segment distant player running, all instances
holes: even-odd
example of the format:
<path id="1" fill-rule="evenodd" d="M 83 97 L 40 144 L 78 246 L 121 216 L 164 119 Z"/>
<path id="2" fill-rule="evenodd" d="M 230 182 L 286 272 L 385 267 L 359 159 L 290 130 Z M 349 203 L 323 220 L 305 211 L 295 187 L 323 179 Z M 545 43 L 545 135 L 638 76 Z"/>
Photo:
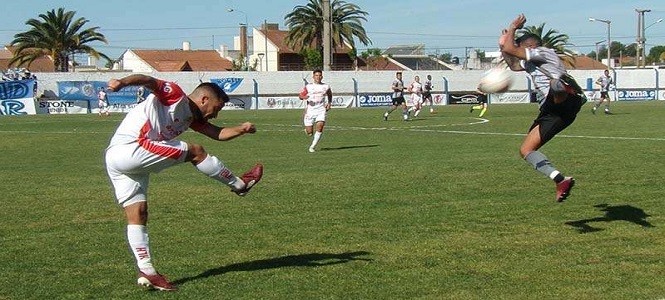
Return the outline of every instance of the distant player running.
<path id="1" fill-rule="evenodd" d="M 106 115 L 104 116 L 109 116 L 110 114 L 110 110 L 108 100 L 108 96 L 106 92 L 103 88 L 99 88 L 98 95 L 97 93 L 98 102 L 99 116 Z"/>
<path id="2" fill-rule="evenodd" d="M 479 91 L 482 95 L 477 98 L 479 102 L 477 105 L 475 105 L 471 106 L 469 112 L 471 113 L 475 110 L 480 110 L 479 118 L 482 118 L 486 112 L 488 107 L 487 100 L 487 95 Z"/>
<path id="3" fill-rule="evenodd" d="M 603 75 L 596 80 L 595 83 L 600 86 L 600 100 L 593 105 L 592 112 L 594 115 L 597 109 L 597 108 L 605 102 L 605 106 L 604 113 L 607 114 L 611 114 L 610 109 L 610 99 L 609 95 L 610 87 L 613 83 L 613 78 L 609 74 L 609 70 L 605 70 Z"/>
<path id="4" fill-rule="evenodd" d="M 432 91 L 434 87 L 432 83 L 432 79 L 431 75 L 427 75 L 427 79 L 424 84 L 423 89 L 423 104 L 425 104 L 429 102 L 430 109 L 430 113 L 435 113 L 433 106 Z"/>
<path id="5" fill-rule="evenodd" d="M 304 87 L 299 96 L 300 99 L 307 102 L 303 120 L 305 128 L 306 134 L 313 137 L 312 141 L 308 149 L 308 151 L 312 153 L 316 151 L 315 147 L 316 147 L 322 135 L 326 121 L 327 111 L 330 110 L 332 103 L 332 92 L 330 86 L 327 84 L 322 82 L 323 76 L 322 71 L 318 69 L 313 71 L 313 83 L 309 83 Z M 316 131 L 314 132 L 314 126 L 316 126 Z"/>
<path id="6" fill-rule="evenodd" d="M 396 72 L 396 79 L 392 83 L 391 90 L 392 88 L 392 104 L 390 109 L 384 113 L 383 117 L 387 122 L 389 114 L 393 112 L 398 107 L 402 107 L 403 120 L 406 121 L 408 120 L 407 106 L 405 101 L 403 92 L 405 90 L 403 81 L 402 80 L 402 72 Z"/>

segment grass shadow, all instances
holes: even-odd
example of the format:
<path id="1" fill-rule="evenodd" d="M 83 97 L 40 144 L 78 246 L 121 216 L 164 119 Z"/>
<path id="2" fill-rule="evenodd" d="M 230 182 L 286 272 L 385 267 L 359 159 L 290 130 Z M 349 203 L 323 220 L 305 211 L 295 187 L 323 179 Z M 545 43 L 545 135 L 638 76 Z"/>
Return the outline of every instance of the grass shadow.
<path id="1" fill-rule="evenodd" d="M 319 150 L 325 151 L 336 150 L 343 150 L 359 148 L 364 148 L 377 147 L 380 145 L 376 144 L 372 144 L 370 145 L 358 145 L 350 146 L 332 147 L 324 147 Z"/>
<path id="2" fill-rule="evenodd" d="M 573 221 L 569 221 L 565 223 L 577 229 L 581 233 L 587 233 L 601 231 L 604 229 L 591 226 L 589 223 L 602 222 L 625 221 L 639 225 L 645 228 L 656 227 L 645 219 L 651 215 L 646 214 L 642 209 L 628 205 L 622 205 L 614 206 L 606 204 L 599 204 L 593 206 L 600 209 L 600 211 L 605 212 L 605 216 Z"/>
<path id="3" fill-rule="evenodd" d="M 220 275 L 231 272 L 244 272 L 289 267 L 319 267 L 347 263 L 351 261 L 373 261 L 372 259 L 366 258 L 361 258 L 360 256 L 370 255 L 370 252 L 362 251 L 348 252 L 336 254 L 332 253 L 315 253 L 295 255 L 291 255 L 279 257 L 238 263 L 227 265 L 212 269 L 207 270 L 195 276 L 181 278 L 172 282 L 174 284 L 181 284 L 192 281 Z"/>

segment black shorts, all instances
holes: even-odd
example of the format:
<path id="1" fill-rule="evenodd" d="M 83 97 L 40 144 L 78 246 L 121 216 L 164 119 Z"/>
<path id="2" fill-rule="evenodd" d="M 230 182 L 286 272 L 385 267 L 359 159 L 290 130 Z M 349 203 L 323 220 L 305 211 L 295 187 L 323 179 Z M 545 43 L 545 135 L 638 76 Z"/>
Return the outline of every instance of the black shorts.
<path id="1" fill-rule="evenodd" d="M 432 95 L 430 91 L 424 91 L 423 94 L 423 99 L 427 99 L 431 100 L 432 99 Z"/>
<path id="2" fill-rule="evenodd" d="M 396 97 L 392 98 L 392 105 L 397 106 L 399 106 L 405 103 L 405 100 L 403 96 L 399 96 L 401 97 Z"/>
<path id="3" fill-rule="evenodd" d="M 530 131 L 539 124 L 540 128 L 541 145 L 543 145 L 553 138 L 557 134 L 573 123 L 582 106 L 586 101 L 586 99 L 579 95 L 569 95 L 567 99 L 561 104 L 554 104 L 551 94 L 550 94 L 540 108 L 540 112 L 538 116 L 534 121 L 529 130 Z"/>
<path id="4" fill-rule="evenodd" d="M 600 94 L 600 98 L 603 99 L 609 99 L 609 95 L 608 92 L 604 91 L 606 92 L 601 91 Z"/>

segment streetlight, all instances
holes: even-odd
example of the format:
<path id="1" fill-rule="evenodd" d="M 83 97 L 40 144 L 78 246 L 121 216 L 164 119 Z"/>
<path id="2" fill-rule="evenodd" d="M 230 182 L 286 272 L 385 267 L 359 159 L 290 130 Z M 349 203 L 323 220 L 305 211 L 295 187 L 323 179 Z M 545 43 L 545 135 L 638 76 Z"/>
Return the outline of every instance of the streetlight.
<path id="1" fill-rule="evenodd" d="M 249 62 L 248 57 L 248 33 L 247 35 L 248 21 L 247 14 L 243 11 L 237 10 L 233 8 L 229 8 L 228 7 L 227 12 L 231 13 L 236 12 L 243 14 L 245 21 L 245 22 L 240 24 L 242 30 L 244 26 L 244 32 L 242 37 L 240 37 L 242 40 L 240 44 L 241 44 L 241 51 L 244 56 L 244 62 L 246 70 L 248 70 L 248 66 Z"/>
<path id="2" fill-rule="evenodd" d="M 642 52 L 643 64 L 646 65 L 646 53 L 645 55 L 646 50 L 645 46 L 646 38 L 645 31 L 652 26 L 663 21 L 663 19 L 661 18 L 656 21 L 645 27 L 644 28 L 642 31 L 642 40 L 641 38 L 642 46 Z"/>
<path id="3" fill-rule="evenodd" d="M 611 46 L 611 21 L 609 20 L 598 19 L 591 17 L 589 19 L 590 23 L 591 22 L 595 21 L 602 22 L 607 24 L 607 56 L 608 63 L 607 65 L 609 69 L 611 67 L 610 62 L 610 58 L 611 54 L 610 50 Z"/>
<path id="4" fill-rule="evenodd" d="M 600 41 L 595 43 L 596 49 L 596 61 L 599 61 L 599 44 L 600 44 L 606 41 Z"/>
<path id="5" fill-rule="evenodd" d="M 654 25 L 663 21 L 663 19 L 661 18 L 651 24 L 645 27 L 645 30 Z"/>
<path id="6" fill-rule="evenodd" d="M 259 66 L 259 71 L 262 71 L 262 66 L 263 58 L 265 54 L 263 53 L 259 53 L 257 54 L 259 58 L 259 62 L 260 68 Z"/>

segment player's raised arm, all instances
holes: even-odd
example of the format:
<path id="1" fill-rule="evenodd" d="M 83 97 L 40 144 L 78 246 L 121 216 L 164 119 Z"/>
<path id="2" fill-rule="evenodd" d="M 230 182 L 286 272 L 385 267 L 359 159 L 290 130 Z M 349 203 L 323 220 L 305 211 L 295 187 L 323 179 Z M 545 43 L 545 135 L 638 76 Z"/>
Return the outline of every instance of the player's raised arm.
<path id="1" fill-rule="evenodd" d="M 505 58 L 507 56 L 512 56 L 521 59 L 526 59 L 526 52 L 525 47 L 515 44 L 515 34 L 516 30 L 521 29 L 526 21 L 526 17 L 522 14 L 521 14 L 513 20 L 510 24 L 508 28 L 504 30 L 499 40 L 499 46 Z"/>
<path id="2" fill-rule="evenodd" d="M 242 123 L 241 125 L 230 127 L 220 127 L 207 122 L 201 124 L 199 123 L 193 123 L 191 126 L 192 129 L 207 136 L 212 139 L 222 141 L 227 141 L 247 133 L 255 133 L 256 129 L 255 125 L 249 122 Z"/>
<path id="3" fill-rule="evenodd" d="M 114 91 L 118 91 L 123 88 L 127 86 L 144 86 L 154 92 L 158 87 L 158 80 L 150 76 L 145 75 L 141 74 L 134 74 L 118 79 L 112 79 L 108 82 L 107 86 L 109 90 Z"/>

